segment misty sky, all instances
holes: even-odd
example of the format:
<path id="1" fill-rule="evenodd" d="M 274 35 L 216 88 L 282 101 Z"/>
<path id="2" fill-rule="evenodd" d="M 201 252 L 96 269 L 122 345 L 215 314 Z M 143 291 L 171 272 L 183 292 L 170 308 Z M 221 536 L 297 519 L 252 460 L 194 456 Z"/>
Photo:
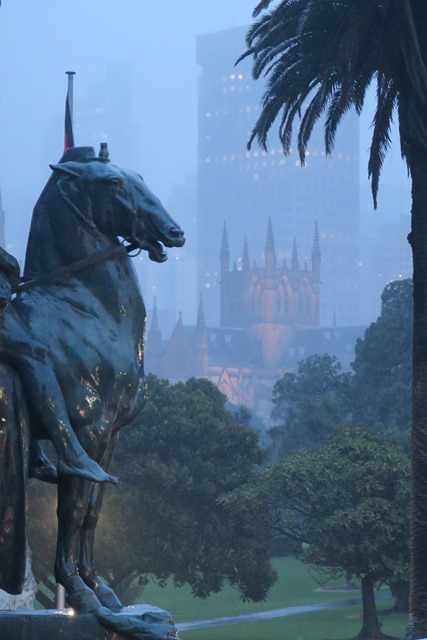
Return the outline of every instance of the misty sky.
<path id="1" fill-rule="evenodd" d="M 198 70 L 195 59 L 195 35 L 250 23 L 255 0 L 199 0 L 151 2 L 144 0 L 39 0 L 3 0 L 0 12 L 0 144 L 0 185 L 7 217 L 6 237 L 12 249 L 26 233 L 32 208 L 49 172 L 49 167 L 41 165 L 43 132 L 48 131 L 63 109 L 66 90 L 66 70 L 76 70 L 74 95 L 76 100 L 85 94 L 88 86 L 104 76 L 108 61 L 122 60 L 132 62 L 135 79 L 135 115 L 141 134 L 141 169 L 148 184 L 166 202 L 173 185 L 182 182 L 187 174 L 196 172 L 197 110 L 197 84 Z M 399 147 L 396 143 L 387 161 L 383 183 L 394 181 L 408 186 L 405 170 L 399 159 Z M 368 128 L 373 112 L 367 112 L 362 121 L 361 155 L 364 161 L 369 145 Z M 49 160 L 56 162 L 62 152 L 63 132 L 59 124 L 57 134 L 57 155 Z M 362 178 L 366 181 L 366 165 L 363 161 Z M 77 140 L 75 144 L 86 144 L 85 140 Z M 114 149 L 114 140 L 110 140 L 110 148 Z"/>
<path id="2" fill-rule="evenodd" d="M 196 170 L 197 108 L 197 66 L 195 60 L 195 35 L 249 23 L 254 0 L 228 0 L 224 2 L 201 0 L 150 2 L 143 0 L 40 0 L 4 0 L 0 12 L 0 139 L 1 143 L 0 182 L 5 210 L 15 214 L 7 220 L 7 240 L 13 243 L 22 221 L 22 228 L 31 211 L 15 212 L 14 203 L 24 190 L 29 192 L 23 207 L 31 208 L 49 172 L 40 168 L 42 133 L 51 127 L 53 118 L 63 110 L 66 88 L 65 70 L 76 70 L 74 96 L 76 100 L 85 93 L 88 85 L 105 76 L 106 63 L 115 60 L 131 61 L 137 84 L 135 88 L 135 115 L 138 121 L 143 146 L 141 153 L 144 177 L 152 189 L 165 201 L 173 184 L 181 182 L 186 174 Z M 62 151 L 63 133 L 60 127 L 58 131 L 58 154 L 50 160 L 56 162 Z M 76 140 L 76 144 L 85 144 L 85 140 Z M 114 140 L 110 140 L 110 148 L 114 149 Z"/>

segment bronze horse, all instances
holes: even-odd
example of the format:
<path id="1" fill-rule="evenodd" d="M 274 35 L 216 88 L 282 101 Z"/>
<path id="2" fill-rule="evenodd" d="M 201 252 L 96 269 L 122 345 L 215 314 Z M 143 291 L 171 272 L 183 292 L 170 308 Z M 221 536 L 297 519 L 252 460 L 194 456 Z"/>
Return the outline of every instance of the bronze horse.
<path id="1" fill-rule="evenodd" d="M 23 279 L 33 284 L 27 291 L 19 291 L 12 306 L 32 335 L 49 348 L 49 355 L 66 401 L 66 406 L 73 429 L 87 453 L 104 469 L 108 469 L 120 429 L 136 418 L 144 403 L 143 349 L 146 312 L 132 263 L 121 242 L 147 251 L 152 260 L 163 262 L 167 257 L 162 247 L 181 247 L 184 243 L 183 232 L 147 187 L 141 177 L 132 172 L 118 168 L 104 158 L 98 158 L 91 147 L 70 148 L 57 165 L 52 165 L 53 173 L 35 206 L 29 235 Z M 102 503 L 103 485 L 80 478 L 60 476 L 58 480 L 58 533 L 55 569 L 56 581 L 65 587 L 69 605 L 83 612 L 103 606 L 115 611 L 123 606 L 115 595 L 98 577 L 93 562 L 94 535 Z M 1 513 L 0 544 L 12 536 L 15 540 L 24 538 L 22 496 L 15 496 L 15 502 Z M 18 457 L 25 466 L 27 459 L 26 415 L 18 410 L 16 418 L 21 425 L 20 442 L 15 446 L 14 465 Z M 28 415 L 30 438 L 46 439 Z M 21 394 L 18 381 L 5 394 Z M 19 484 L 20 472 L 14 470 L 14 480 Z M 0 481 L 11 483 L 11 476 Z M 2 557 L 0 548 L 0 579 Z"/>

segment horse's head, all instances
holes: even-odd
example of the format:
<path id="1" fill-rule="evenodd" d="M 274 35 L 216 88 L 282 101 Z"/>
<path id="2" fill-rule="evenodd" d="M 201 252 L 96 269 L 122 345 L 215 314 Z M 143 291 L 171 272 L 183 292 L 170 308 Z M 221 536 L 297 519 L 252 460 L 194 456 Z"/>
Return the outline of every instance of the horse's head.
<path id="1" fill-rule="evenodd" d="M 102 234 L 111 237 L 121 237 L 138 247 L 148 251 L 150 259 L 159 262 L 165 261 L 167 257 L 162 245 L 169 247 L 182 247 L 185 241 L 183 231 L 167 212 L 157 197 L 149 190 L 142 177 L 130 171 L 122 169 L 102 159 L 94 158 L 86 162 L 72 161 L 51 165 L 52 170 L 64 178 L 60 182 L 60 187 L 74 210 L 85 217 L 85 222 Z M 85 208 L 84 214 L 80 209 Z"/>

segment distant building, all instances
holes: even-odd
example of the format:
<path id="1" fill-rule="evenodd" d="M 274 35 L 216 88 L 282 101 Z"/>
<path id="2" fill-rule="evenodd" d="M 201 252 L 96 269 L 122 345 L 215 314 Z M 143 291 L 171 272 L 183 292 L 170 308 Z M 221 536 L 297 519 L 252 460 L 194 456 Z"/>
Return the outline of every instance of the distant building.
<path id="1" fill-rule="evenodd" d="M 296 242 L 293 243 L 292 256 L 289 264 L 278 264 L 272 225 L 268 220 L 263 266 L 251 265 L 245 240 L 242 258 L 231 266 L 227 229 L 223 229 L 219 268 L 221 288 L 220 312 L 221 322 L 217 327 L 206 325 L 203 300 L 200 301 L 196 326 L 185 326 L 181 313 L 169 339 L 164 340 L 160 330 L 156 304 L 153 309 L 146 344 L 146 370 L 175 383 L 193 376 L 210 378 L 234 405 L 243 404 L 268 422 L 270 416 L 273 385 L 284 373 L 297 370 L 299 361 L 311 355 L 327 353 L 337 356 L 344 368 L 348 369 L 354 356 L 354 344 L 364 331 L 362 327 L 320 328 L 319 323 L 321 252 L 317 225 L 315 228 L 311 256 L 311 269 L 306 263 L 301 267 L 298 260 Z"/>
<path id="2" fill-rule="evenodd" d="M 257 263 L 262 259 L 262 248 L 259 244 L 269 217 L 273 219 L 278 237 L 286 239 L 289 249 L 277 254 L 278 260 L 291 259 L 293 237 L 306 238 L 318 220 L 323 255 L 322 272 L 324 281 L 320 318 L 321 324 L 331 324 L 334 314 L 341 326 L 359 322 L 358 286 L 359 200 L 359 120 L 355 113 L 346 115 L 338 131 L 333 157 L 325 157 L 321 126 L 314 130 L 303 169 L 295 150 L 285 157 L 277 136 L 277 127 L 271 131 L 268 152 L 262 151 L 255 142 L 251 150 L 247 152 L 246 144 L 260 111 L 260 102 L 264 87 L 262 81 L 252 81 L 250 59 L 234 67 L 235 61 L 245 48 L 244 40 L 246 27 L 199 36 L 197 40 L 197 60 L 201 68 L 199 84 L 198 154 L 198 285 L 203 297 L 207 317 L 214 323 L 218 322 L 220 275 L 215 247 L 225 218 L 229 234 L 233 237 L 246 236 L 249 249 Z M 299 258 L 303 264 L 310 256 L 302 254 Z"/>

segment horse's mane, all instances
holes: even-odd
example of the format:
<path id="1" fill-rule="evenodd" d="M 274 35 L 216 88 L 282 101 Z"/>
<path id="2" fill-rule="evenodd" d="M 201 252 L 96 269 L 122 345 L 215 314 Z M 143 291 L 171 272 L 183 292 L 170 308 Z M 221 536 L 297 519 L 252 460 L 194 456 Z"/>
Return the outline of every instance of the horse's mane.
<path id="1" fill-rule="evenodd" d="M 32 216 L 26 252 L 24 274 L 26 278 L 33 275 L 27 271 L 30 267 L 31 262 L 32 240 L 33 236 L 39 237 L 40 227 L 46 216 L 46 209 L 50 204 L 53 196 L 56 191 L 58 181 L 60 176 L 54 172 L 52 172 L 35 205 Z M 93 147 L 73 147 L 66 150 L 59 161 L 61 163 L 72 161 L 88 162 L 97 158 Z"/>

